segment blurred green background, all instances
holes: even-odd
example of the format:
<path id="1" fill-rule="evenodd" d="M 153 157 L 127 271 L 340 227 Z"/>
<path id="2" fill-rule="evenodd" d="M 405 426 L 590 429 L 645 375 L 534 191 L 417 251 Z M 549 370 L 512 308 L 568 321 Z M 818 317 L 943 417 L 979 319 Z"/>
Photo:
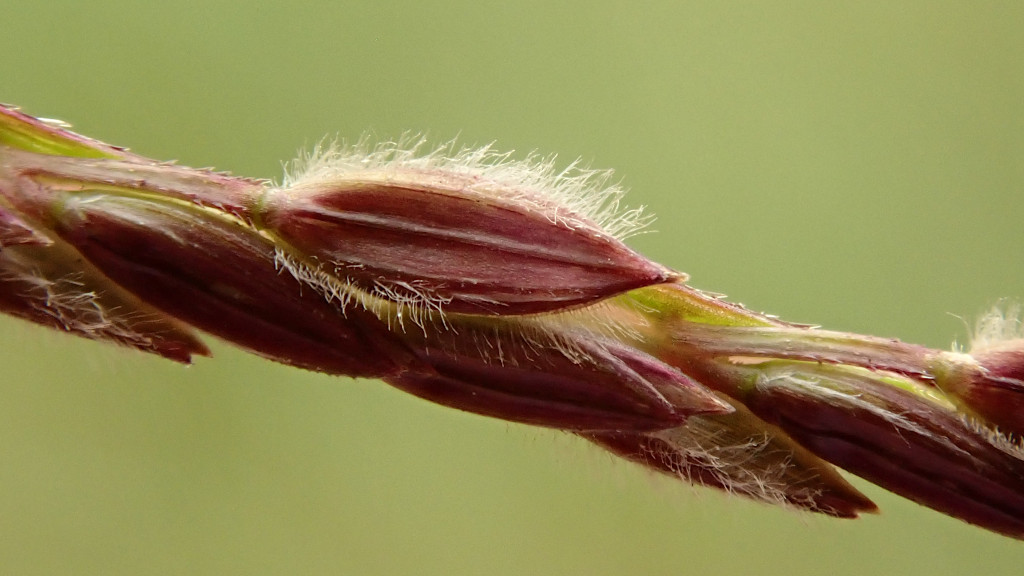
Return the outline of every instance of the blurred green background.
<path id="1" fill-rule="evenodd" d="M 964 323 L 1001 297 L 1024 297 L 1024 4 L 1017 2 L 616 2 L 318 2 L 5 2 L 0 9 L 0 101 L 22 105 L 28 113 L 72 121 L 78 131 L 153 157 L 274 179 L 282 162 L 326 134 L 394 136 L 409 130 L 526 152 L 535 150 L 618 170 L 634 204 L 647 204 L 660 217 L 653 233 L 630 240 L 644 254 L 691 274 L 693 284 L 794 321 L 900 338 L 943 348 L 967 334 Z M 1021 574 L 1024 545 L 941 516 L 858 481 L 884 512 L 852 523 L 785 512 L 652 477 L 566 436 L 439 408 L 372 382 L 325 377 L 280 367 L 215 343 L 216 358 L 187 367 L 53 333 L 4 317 L 0 332 L 0 572 L 7 574 L 955 574 Z"/>

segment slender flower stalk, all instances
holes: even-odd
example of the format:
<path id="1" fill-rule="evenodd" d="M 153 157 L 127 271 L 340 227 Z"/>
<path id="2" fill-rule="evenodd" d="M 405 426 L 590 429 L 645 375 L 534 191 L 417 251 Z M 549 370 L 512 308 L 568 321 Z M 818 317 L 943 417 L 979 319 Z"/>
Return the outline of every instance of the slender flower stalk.
<path id="1" fill-rule="evenodd" d="M 182 362 L 210 353 L 193 330 L 202 330 L 274 361 L 330 374 L 377 378 L 432 402 L 505 420 L 565 430 L 651 470 L 766 502 L 850 519 L 877 508 L 835 469 L 841 468 L 943 513 L 1024 540 L 1024 337 L 1014 311 L 988 316 L 971 352 L 947 352 L 887 339 L 817 329 L 758 314 L 685 285 L 686 276 L 644 258 L 622 242 L 648 220 L 641 212 L 620 210 L 621 191 L 607 182 L 609 175 L 575 168 L 556 173 L 550 160 L 517 161 L 491 151 L 445 147 L 424 153 L 422 141 L 323 148 L 293 165 L 282 185 L 153 161 L 72 133 L 65 126 L 0 106 L 0 311 L 92 339 L 107 340 Z"/>

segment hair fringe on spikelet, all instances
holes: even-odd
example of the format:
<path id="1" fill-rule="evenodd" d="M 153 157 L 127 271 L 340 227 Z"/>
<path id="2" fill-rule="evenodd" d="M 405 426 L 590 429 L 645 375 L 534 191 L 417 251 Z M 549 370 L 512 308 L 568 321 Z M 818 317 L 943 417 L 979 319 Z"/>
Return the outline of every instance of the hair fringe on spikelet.
<path id="1" fill-rule="evenodd" d="M 377 142 L 365 135 L 353 143 L 324 140 L 286 165 L 283 187 L 298 187 L 347 179 L 358 179 L 372 176 L 396 183 L 411 180 L 422 182 L 424 177 L 433 178 L 441 185 L 454 185 L 551 214 L 561 223 L 572 227 L 575 222 L 595 225 L 619 240 L 644 232 L 654 219 L 643 207 L 627 208 L 622 204 L 626 190 L 613 181 L 613 170 L 591 170 L 578 159 L 559 169 L 556 164 L 557 157 L 531 153 L 520 159 L 514 158 L 514 152 L 498 152 L 489 144 L 477 147 L 463 146 L 452 140 L 432 147 L 425 136 L 407 133 L 398 139 Z"/>

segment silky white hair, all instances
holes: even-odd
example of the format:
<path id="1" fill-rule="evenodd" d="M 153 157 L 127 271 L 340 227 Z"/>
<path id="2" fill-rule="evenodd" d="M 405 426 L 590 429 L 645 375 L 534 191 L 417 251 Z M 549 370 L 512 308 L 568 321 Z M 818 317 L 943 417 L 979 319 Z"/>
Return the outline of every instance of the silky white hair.
<path id="1" fill-rule="evenodd" d="M 622 202 L 626 190 L 613 181 L 613 170 L 592 170 L 577 159 L 561 169 L 556 167 L 556 156 L 542 156 L 533 152 L 518 160 L 512 152 L 497 152 L 491 144 L 478 147 L 461 146 L 452 140 L 432 147 L 422 135 L 407 134 L 397 139 L 377 142 L 365 135 L 354 143 L 324 141 L 285 165 L 283 188 L 294 188 L 347 180 L 371 180 L 392 183 L 432 183 L 443 188 L 456 188 L 513 203 L 520 207 L 544 213 L 555 222 L 572 227 L 583 226 L 600 228 L 607 235 L 622 240 L 645 230 L 655 219 L 641 207 L 627 209 Z"/>

